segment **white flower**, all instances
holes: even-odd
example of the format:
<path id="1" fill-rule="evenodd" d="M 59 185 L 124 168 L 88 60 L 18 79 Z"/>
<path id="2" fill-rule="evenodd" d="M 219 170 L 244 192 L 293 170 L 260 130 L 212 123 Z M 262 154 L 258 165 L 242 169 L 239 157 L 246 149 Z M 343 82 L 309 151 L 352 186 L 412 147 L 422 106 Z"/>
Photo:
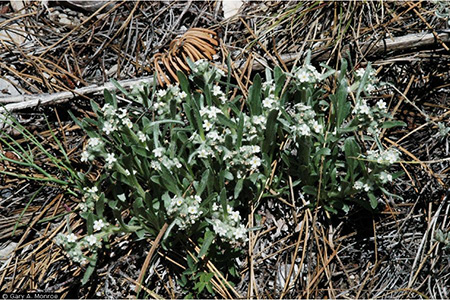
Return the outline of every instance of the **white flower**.
<path id="1" fill-rule="evenodd" d="M 118 160 L 115 158 L 115 154 L 113 153 L 108 153 L 106 158 L 105 159 L 108 165 L 111 165 Z"/>
<path id="2" fill-rule="evenodd" d="M 194 197 L 194 203 L 198 203 L 197 204 L 201 203 L 202 200 L 200 196 L 196 195 Z"/>
<path id="3" fill-rule="evenodd" d="M 361 78 L 362 78 L 365 72 L 365 69 L 361 68 L 357 70 L 356 71 L 356 75 Z"/>
<path id="4" fill-rule="evenodd" d="M 151 164 L 151 168 L 155 169 L 156 170 L 161 170 L 161 166 L 159 162 L 157 161 L 152 161 Z"/>
<path id="5" fill-rule="evenodd" d="M 94 235 L 90 235 L 85 238 L 85 239 L 89 244 L 91 246 L 95 245 L 97 241 L 97 239 Z"/>
<path id="6" fill-rule="evenodd" d="M 143 132 L 139 131 L 137 134 L 139 140 L 143 143 L 145 142 L 147 138 L 145 134 Z"/>
<path id="7" fill-rule="evenodd" d="M 115 125 L 114 125 L 110 122 L 105 122 L 103 127 L 103 131 L 104 131 L 106 135 L 108 135 L 112 132 L 113 132 L 117 129 Z"/>
<path id="8" fill-rule="evenodd" d="M 102 219 L 94 221 L 93 227 L 94 231 L 99 231 L 106 225 Z"/>
<path id="9" fill-rule="evenodd" d="M 165 90 L 158 90 L 157 95 L 159 95 L 157 96 L 161 98 L 164 97 L 167 93 L 167 91 Z"/>
<path id="10" fill-rule="evenodd" d="M 266 98 L 262 101 L 263 107 L 267 108 L 271 108 L 273 104 L 276 101 L 273 98 L 269 97 Z"/>
<path id="11" fill-rule="evenodd" d="M 126 118 L 122 120 L 122 124 L 126 126 L 131 129 L 133 126 L 133 124 L 129 118 Z"/>
<path id="12" fill-rule="evenodd" d="M 216 141 L 220 139 L 220 137 L 217 131 L 212 131 L 208 133 L 207 136 L 209 138 L 213 140 L 214 141 Z"/>
<path id="13" fill-rule="evenodd" d="M 368 192 L 370 189 L 370 187 L 367 183 L 363 185 L 363 187 L 364 191 Z"/>
<path id="14" fill-rule="evenodd" d="M 222 104 L 225 104 L 227 100 L 226 96 L 224 94 L 220 96 L 219 99 L 220 99 Z"/>
<path id="15" fill-rule="evenodd" d="M 234 233 L 234 238 L 237 240 L 246 240 L 246 232 L 247 232 L 244 226 L 242 224 L 237 228 L 235 228 Z"/>
<path id="16" fill-rule="evenodd" d="M 354 184 L 354 188 L 357 190 L 359 190 L 363 189 L 364 186 L 362 182 L 358 180 L 358 182 L 357 180 Z"/>
<path id="17" fill-rule="evenodd" d="M 362 103 L 357 104 L 355 108 L 356 112 L 358 113 L 358 112 L 362 114 L 368 114 L 366 115 L 370 114 L 370 109 L 368 105 L 367 105 L 365 101 L 362 101 Z"/>
<path id="18" fill-rule="evenodd" d="M 106 104 L 102 107 L 102 111 L 103 111 L 105 116 L 113 116 L 116 112 L 115 108 L 111 105 L 107 103 L 108 104 Z"/>
<path id="19" fill-rule="evenodd" d="M 366 88 L 367 91 L 370 92 L 374 91 L 375 90 L 375 86 L 374 85 L 369 83 Z"/>
<path id="20" fill-rule="evenodd" d="M 236 223 L 238 223 L 240 220 L 240 215 L 238 211 L 232 211 L 229 215 L 231 220 L 235 222 Z"/>
<path id="21" fill-rule="evenodd" d="M 384 183 L 391 182 L 393 178 L 392 179 L 392 175 L 385 172 L 381 172 L 379 177 L 383 184 Z"/>
<path id="22" fill-rule="evenodd" d="M 127 110 L 123 108 L 120 108 L 118 109 L 120 112 L 121 113 L 116 115 L 121 119 L 124 118 L 127 114 Z"/>
<path id="23" fill-rule="evenodd" d="M 156 148 L 152 151 L 155 157 L 162 157 L 163 153 L 165 149 L 163 147 L 160 147 Z"/>
<path id="24" fill-rule="evenodd" d="M 98 138 L 90 138 L 88 142 L 88 146 L 91 147 L 95 147 L 101 144 L 101 140 Z"/>
<path id="25" fill-rule="evenodd" d="M 185 200 L 181 197 L 177 197 L 176 200 L 176 202 L 175 202 L 177 206 L 181 206 L 183 204 L 183 200 Z"/>
<path id="26" fill-rule="evenodd" d="M 216 118 L 218 113 L 221 113 L 221 110 L 216 107 L 211 107 L 207 112 L 209 118 L 214 119 Z"/>
<path id="27" fill-rule="evenodd" d="M 308 105 L 306 105 L 302 103 L 299 103 L 295 105 L 296 109 L 299 111 L 307 111 L 312 109 L 312 107 Z"/>
<path id="28" fill-rule="evenodd" d="M 92 188 L 87 188 L 86 191 L 90 194 L 94 194 L 98 192 L 98 190 L 97 186 L 93 186 Z"/>
<path id="29" fill-rule="evenodd" d="M 265 116 L 261 115 L 257 116 L 253 116 L 252 121 L 255 125 L 261 125 L 265 124 L 266 120 Z"/>
<path id="30" fill-rule="evenodd" d="M 67 236 L 67 241 L 71 243 L 75 243 L 77 239 L 77 236 L 74 234 L 72 233 Z"/>
<path id="31" fill-rule="evenodd" d="M 251 169 L 257 169 L 261 164 L 261 159 L 259 157 L 255 156 L 254 156 L 249 160 L 248 164 L 249 163 L 251 167 Z"/>
<path id="32" fill-rule="evenodd" d="M 182 167 L 182 165 L 178 159 L 176 157 L 175 159 L 174 157 L 173 162 L 176 168 L 178 168 L 178 169 Z"/>
<path id="33" fill-rule="evenodd" d="M 297 79 L 301 82 L 308 82 L 310 80 L 310 76 L 309 75 L 305 70 L 303 70 L 299 71 L 296 75 Z"/>
<path id="34" fill-rule="evenodd" d="M 198 157 L 201 158 L 207 158 L 210 153 L 206 149 L 202 148 L 199 152 L 199 153 Z"/>
<path id="35" fill-rule="evenodd" d="M 320 133 L 322 130 L 323 126 L 320 124 L 315 120 L 314 119 L 312 127 L 313 129 L 316 133 Z"/>
<path id="36" fill-rule="evenodd" d="M 225 224 L 221 221 L 218 219 L 216 219 L 213 224 L 213 228 L 216 233 L 221 236 L 226 237 L 228 231 Z"/>
<path id="37" fill-rule="evenodd" d="M 395 151 L 387 151 L 387 153 L 385 155 L 385 159 L 388 163 L 392 164 L 396 162 L 398 159 L 398 153 Z"/>
<path id="38" fill-rule="evenodd" d="M 311 131 L 309 127 L 305 124 L 301 124 L 298 128 L 299 132 L 300 130 L 300 135 L 307 136 L 309 136 L 311 133 Z"/>
<path id="39" fill-rule="evenodd" d="M 213 125 L 209 120 L 204 120 L 203 126 L 206 131 L 212 130 L 211 129 Z"/>
<path id="40" fill-rule="evenodd" d="M 218 211 L 219 207 L 216 203 L 213 203 L 212 208 L 213 211 Z"/>
<path id="41" fill-rule="evenodd" d="M 221 86 L 217 86 L 217 85 L 213 87 L 213 91 L 212 92 L 214 96 L 218 96 L 222 94 L 222 91 L 220 87 Z"/>
<path id="42" fill-rule="evenodd" d="M 108 103 L 107 103 L 100 109 L 104 112 L 105 111 L 114 109 L 113 106 Z"/>
<path id="43" fill-rule="evenodd" d="M 383 100 L 379 100 L 376 104 L 377 105 L 379 109 L 383 110 L 387 108 L 385 107 L 387 107 L 385 102 Z"/>
<path id="44" fill-rule="evenodd" d="M 132 175 L 131 174 L 130 171 L 126 169 L 125 171 L 125 175 L 128 176 Z"/>
<path id="45" fill-rule="evenodd" d="M 254 145 L 252 145 L 251 148 L 251 152 L 254 153 L 259 153 L 260 151 L 260 146 Z"/>
<path id="46" fill-rule="evenodd" d="M 190 206 L 188 209 L 188 213 L 193 214 L 197 214 L 198 210 L 199 209 L 195 206 Z"/>
<path id="47" fill-rule="evenodd" d="M 187 94 L 183 91 L 179 93 L 180 100 L 181 99 L 185 99 L 187 96 Z"/>
<path id="48" fill-rule="evenodd" d="M 84 150 L 81 154 L 81 161 L 83 162 L 87 162 L 90 156 L 89 152 L 85 151 Z"/>

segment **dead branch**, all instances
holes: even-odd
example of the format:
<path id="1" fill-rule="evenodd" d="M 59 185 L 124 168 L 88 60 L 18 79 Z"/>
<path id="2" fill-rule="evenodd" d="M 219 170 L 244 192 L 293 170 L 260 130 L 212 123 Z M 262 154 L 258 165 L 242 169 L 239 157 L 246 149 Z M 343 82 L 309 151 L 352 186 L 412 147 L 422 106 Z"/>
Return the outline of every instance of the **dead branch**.
<path id="1" fill-rule="evenodd" d="M 93 85 L 69 91 L 49 94 L 31 95 L 23 95 L 4 98 L 0 98 L 0 104 L 7 104 L 0 108 L 0 113 L 5 111 L 5 110 L 10 112 L 42 105 L 47 105 L 65 102 L 75 97 L 80 96 L 99 93 L 106 89 L 111 90 L 116 90 L 116 87 L 110 82 L 99 86 Z M 151 76 L 133 79 L 119 81 L 119 83 L 122 87 L 127 88 L 138 85 L 142 83 L 153 83 L 153 77 Z"/>

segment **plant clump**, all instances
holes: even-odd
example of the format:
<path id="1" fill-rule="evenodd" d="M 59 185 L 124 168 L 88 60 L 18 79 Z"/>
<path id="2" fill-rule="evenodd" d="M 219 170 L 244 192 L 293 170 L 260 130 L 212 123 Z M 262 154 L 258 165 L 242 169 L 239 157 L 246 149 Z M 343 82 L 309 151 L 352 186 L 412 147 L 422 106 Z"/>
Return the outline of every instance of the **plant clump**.
<path id="1" fill-rule="evenodd" d="M 105 105 L 91 104 L 97 118 L 76 121 L 89 137 L 80 159 L 87 164 L 95 162 L 102 164 L 102 174 L 94 181 L 86 174 L 79 174 L 78 188 L 82 195 L 79 212 L 87 223 L 87 235 L 81 238 L 72 234 L 58 237 L 58 242 L 64 245 L 73 259 L 82 263 L 89 261 L 92 272 L 98 247 L 120 232 L 134 232 L 138 238 L 156 237 L 165 224 L 169 226 L 164 236 L 163 247 L 171 248 L 190 239 L 200 246 L 200 256 L 230 255 L 230 244 L 237 252 L 248 241 L 248 216 L 252 207 L 269 198 L 290 196 L 292 190 L 296 199 L 301 194 L 310 208 L 320 206 L 333 213 L 347 212 L 354 202 L 368 209 L 377 209 L 381 193 L 391 195 L 383 186 L 400 176 L 389 172 L 390 166 L 399 160 L 399 152 L 394 149 L 385 149 L 378 138 L 382 129 L 402 124 L 388 120 L 387 105 L 381 100 L 372 105 L 366 96 L 376 91 L 377 81 L 371 68 L 356 71 L 353 83 L 347 73 L 345 60 L 339 72 L 324 65 L 320 72 L 310 63 L 308 58 L 303 66 L 285 74 L 277 67 L 273 72 L 267 69 L 265 81 L 257 74 L 246 98 L 241 94 L 231 97 L 234 86 L 224 72 L 204 61 L 189 62 L 192 72 L 188 78 L 178 71 L 179 84 L 162 89 L 150 84 L 137 87 L 129 92 L 118 86 L 133 104 L 121 107 L 115 95 L 105 91 Z M 326 91 L 322 85 L 327 81 L 336 80 L 336 89 L 331 93 Z M 91 257 L 83 257 L 81 249 L 88 249 Z"/>

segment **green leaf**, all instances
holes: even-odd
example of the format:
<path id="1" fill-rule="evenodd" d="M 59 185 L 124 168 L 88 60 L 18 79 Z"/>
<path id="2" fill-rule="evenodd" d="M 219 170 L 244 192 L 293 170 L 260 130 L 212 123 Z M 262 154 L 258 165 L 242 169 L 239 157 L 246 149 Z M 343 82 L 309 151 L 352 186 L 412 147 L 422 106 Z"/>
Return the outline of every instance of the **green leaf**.
<path id="1" fill-rule="evenodd" d="M 111 94 L 106 88 L 104 91 L 104 94 L 105 102 L 112 105 L 115 108 L 117 108 L 117 101 L 115 95 Z"/>
<path id="2" fill-rule="evenodd" d="M 225 187 L 221 190 L 220 194 L 219 199 L 220 197 L 220 202 L 222 206 L 225 216 L 228 216 L 228 213 L 227 208 L 228 204 L 226 196 L 226 189 Z"/>
<path id="3" fill-rule="evenodd" d="M 251 116 L 260 115 L 261 113 L 262 108 L 261 99 L 261 78 L 259 74 L 256 74 L 256 75 L 253 81 L 253 85 L 249 88 L 249 92 L 248 101 L 250 105 L 250 112 Z"/>
<path id="4" fill-rule="evenodd" d="M 89 281 L 89 279 L 95 270 L 97 259 L 97 253 L 95 253 L 91 259 L 89 259 L 90 261 L 88 267 L 87 267 L 81 282 L 83 286 L 84 285 Z"/>
<path id="5" fill-rule="evenodd" d="M 354 180 L 354 172 L 358 164 L 358 161 L 354 158 L 359 156 L 361 151 L 359 146 L 355 140 L 354 137 L 350 137 L 345 140 L 344 147 L 344 149 L 346 160 L 348 166 L 348 170 L 352 179 L 352 183 Z"/>
<path id="6" fill-rule="evenodd" d="M 196 192 L 198 196 L 202 196 L 201 195 L 205 189 L 208 183 L 210 176 L 211 172 L 210 169 L 208 169 L 203 173 L 202 178 L 199 184 L 196 189 Z"/>
<path id="7" fill-rule="evenodd" d="M 372 209 L 375 209 L 377 207 L 378 203 L 378 201 L 374 194 L 371 192 L 368 193 L 368 194 L 370 201 L 370 205 Z"/>
<path id="8" fill-rule="evenodd" d="M 199 259 L 200 258 L 206 254 L 209 249 L 210 246 L 215 237 L 215 234 L 211 231 L 207 230 L 204 235 L 203 243 L 200 251 L 198 255 Z"/>
<path id="9" fill-rule="evenodd" d="M 217 116 L 219 123 L 228 127 L 236 130 L 238 126 L 232 121 L 224 115 L 219 113 Z"/>
<path id="10" fill-rule="evenodd" d="M 391 128 L 399 126 L 404 127 L 408 125 L 404 122 L 400 121 L 386 121 L 382 124 L 381 128 Z"/>
<path id="11" fill-rule="evenodd" d="M 276 134 L 276 127 L 277 123 L 276 122 L 278 114 L 278 110 L 275 109 L 270 111 L 268 116 L 267 119 L 265 135 L 265 139 L 263 143 L 262 150 L 263 153 L 265 153 L 269 154 L 269 150 L 275 140 Z"/>
<path id="12" fill-rule="evenodd" d="M 104 199 L 105 201 L 103 192 L 97 201 L 96 204 L 96 213 L 98 217 L 103 218 L 103 214 L 105 205 L 104 201 Z"/>
<path id="13" fill-rule="evenodd" d="M 244 117 L 242 113 L 242 111 L 239 116 L 239 121 L 237 135 L 237 139 L 236 144 L 237 148 L 235 149 L 239 149 L 241 147 L 242 143 L 243 134 L 244 128 Z"/>
<path id="14" fill-rule="evenodd" d="M 302 188 L 305 193 L 310 195 L 317 196 L 317 188 L 312 186 L 305 186 Z"/>
<path id="15" fill-rule="evenodd" d="M 234 199 L 238 199 L 238 197 L 243 187 L 243 180 L 244 182 L 243 178 L 242 178 L 238 180 L 235 187 L 234 192 Z"/>
<path id="16" fill-rule="evenodd" d="M 90 236 L 93 232 L 93 230 L 94 216 L 90 211 L 88 214 L 87 223 L 87 227 L 88 233 Z"/>
<path id="17" fill-rule="evenodd" d="M 174 194 L 178 194 L 178 191 L 177 182 L 175 178 L 167 168 L 162 164 L 161 165 L 161 177 L 163 186 L 169 191 L 173 193 Z"/>
<path id="18" fill-rule="evenodd" d="M 111 78 L 111 81 L 114 86 L 126 96 L 130 99 L 133 100 L 134 100 L 135 97 L 119 84 L 120 83 L 115 80 L 116 79 Z M 116 105 L 115 107 L 117 107 Z"/>
<path id="19" fill-rule="evenodd" d="M 178 70 L 177 71 L 177 76 L 179 80 L 181 89 L 183 91 L 187 94 L 187 100 L 190 101 L 191 99 L 191 94 L 189 84 L 189 82 L 185 74 L 182 72 Z"/>

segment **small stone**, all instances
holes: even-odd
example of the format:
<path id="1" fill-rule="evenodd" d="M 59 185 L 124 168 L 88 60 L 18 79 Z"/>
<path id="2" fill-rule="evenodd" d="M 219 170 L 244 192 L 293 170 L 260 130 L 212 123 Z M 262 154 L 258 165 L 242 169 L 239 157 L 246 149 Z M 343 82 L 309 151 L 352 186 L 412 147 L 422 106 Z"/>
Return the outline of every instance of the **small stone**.
<path id="1" fill-rule="evenodd" d="M 67 18 L 65 16 L 63 19 L 62 17 L 59 21 L 59 23 L 63 24 L 64 25 L 69 26 L 73 25 L 73 22 Z"/>

